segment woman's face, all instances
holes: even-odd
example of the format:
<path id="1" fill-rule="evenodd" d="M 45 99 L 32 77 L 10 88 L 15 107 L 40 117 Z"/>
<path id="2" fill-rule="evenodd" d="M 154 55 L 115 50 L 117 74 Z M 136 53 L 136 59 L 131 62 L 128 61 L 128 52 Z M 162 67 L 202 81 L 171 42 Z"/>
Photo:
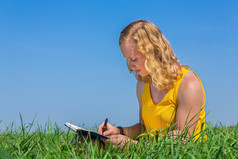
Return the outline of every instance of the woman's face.
<path id="1" fill-rule="evenodd" d="M 146 58 L 142 53 L 138 51 L 136 45 L 132 40 L 128 40 L 125 44 L 121 45 L 120 48 L 124 57 L 127 59 L 130 70 L 131 69 L 138 73 L 139 75 L 144 76 L 148 75 L 147 69 L 146 71 L 144 64 L 146 59 Z"/>

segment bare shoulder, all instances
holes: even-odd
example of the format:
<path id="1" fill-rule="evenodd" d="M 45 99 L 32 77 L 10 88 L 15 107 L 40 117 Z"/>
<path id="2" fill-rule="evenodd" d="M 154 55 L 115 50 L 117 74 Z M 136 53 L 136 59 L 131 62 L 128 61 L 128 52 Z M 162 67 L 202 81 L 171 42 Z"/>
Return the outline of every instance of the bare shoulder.
<path id="1" fill-rule="evenodd" d="M 202 87 L 200 82 L 197 77 L 193 72 L 187 72 L 184 76 L 179 87 L 178 94 L 178 100 L 180 101 L 189 100 L 187 99 L 197 98 L 203 101 L 204 100 Z"/>
<path id="2" fill-rule="evenodd" d="M 141 99 L 144 87 L 145 83 L 143 81 L 139 81 L 138 79 L 137 84 L 137 89 L 136 90 L 138 99 Z"/>
<path id="3" fill-rule="evenodd" d="M 192 89 L 197 87 L 201 87 L 201 85 L 196 75 L 192 72 L 187 72 L 184 76 L 184 77 L 181 82 L 180 87 L 184 89 Z"/>

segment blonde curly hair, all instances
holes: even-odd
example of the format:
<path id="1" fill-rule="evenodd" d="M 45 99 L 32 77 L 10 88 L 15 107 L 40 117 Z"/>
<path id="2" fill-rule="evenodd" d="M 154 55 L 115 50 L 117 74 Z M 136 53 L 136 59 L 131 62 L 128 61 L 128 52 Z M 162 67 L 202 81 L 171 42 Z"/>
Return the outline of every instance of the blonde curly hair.
<path id="1" fill-rule="evenodd" d="M 145 63 L 145 67 L 149 74 L 149 75 L 145 76 L 141 76 L 133 70 L 130 69 L 127 61 L 127 65 L 130 72 L 134 72 L 137 79 L 141 81 L 148 82 L 152 81 L 153 85 L 160 90 L 166 89 L 170 89 L 173 84 L 179 77 L 182 67 L 190 68 L 186 65 L 180 65 L 179 61 L 177 58 L 168 41 L 163 35 L 158 27 L 156 27 L 153 23 L 143 20 L 138 20 L 131 23 L 126 27 L 122 31 L 120 35 L 119 42 L 120 46 L 124 44 L 131 38 L 134 40 L 138 51 L 142 53 L 146 58 Z M 178 66 L 177 67 L 180 71 L 170 69 L 174 66 Z"/>

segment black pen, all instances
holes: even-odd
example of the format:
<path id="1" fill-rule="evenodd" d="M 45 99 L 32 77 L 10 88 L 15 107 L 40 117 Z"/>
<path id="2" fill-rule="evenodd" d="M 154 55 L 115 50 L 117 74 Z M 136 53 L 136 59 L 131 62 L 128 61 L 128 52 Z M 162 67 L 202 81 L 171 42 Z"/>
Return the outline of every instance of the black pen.
<path id="1" fill-rule="evenodd" d="M 105 119 L 107 120 L 105 120 L 102 132 L 102 136 L 103 134 L 106 129 L 107 123 L 108 122 L 108 118 Z"/>

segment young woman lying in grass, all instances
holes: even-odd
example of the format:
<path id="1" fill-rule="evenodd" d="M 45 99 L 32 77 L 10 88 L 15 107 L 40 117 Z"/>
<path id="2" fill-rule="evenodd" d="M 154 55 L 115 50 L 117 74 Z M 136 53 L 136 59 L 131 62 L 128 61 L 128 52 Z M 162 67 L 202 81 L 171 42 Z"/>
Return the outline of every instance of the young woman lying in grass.
<path id="1" fill-rule="evenodd" d="M 188 66 L 180 64 L 167 39 L 164 37 L 159 28 L 150 22 L 143 20 L 138 20 L 130 24 L 121 32 L 119 42 L 120 48 L 124 57 L 126 58 L 129 71 L 134 73 L 138 81 L 136 90 L 139 103 L 139 122 L 131 127 L 116 127 L 108 123 L 104 135 L 111 137 L 106 141 L 110 141 L 115 144 L 120 144 L 122 148 L 127 143 L 137 143 L 136 139 L 142 132 L 148 132 L 151 136 L 155 135 L 156 131 L 161 131 L 169 128 L 169 135 L 174 136 L 179 135 L 186 128 L 188 132 L 188 137 L 192 134 L 198 139 L 202 130 L 204 129 L 205 116 L 205 112 L 204 108 L 206 99 L 203 86 L 197 75 L 192 71 L 190 71 Z M 102 133 L 104 122 L 98 127 L 98 132 Z M 165 135 L 166 131 L 163 131 L 161 135 Z"/>

